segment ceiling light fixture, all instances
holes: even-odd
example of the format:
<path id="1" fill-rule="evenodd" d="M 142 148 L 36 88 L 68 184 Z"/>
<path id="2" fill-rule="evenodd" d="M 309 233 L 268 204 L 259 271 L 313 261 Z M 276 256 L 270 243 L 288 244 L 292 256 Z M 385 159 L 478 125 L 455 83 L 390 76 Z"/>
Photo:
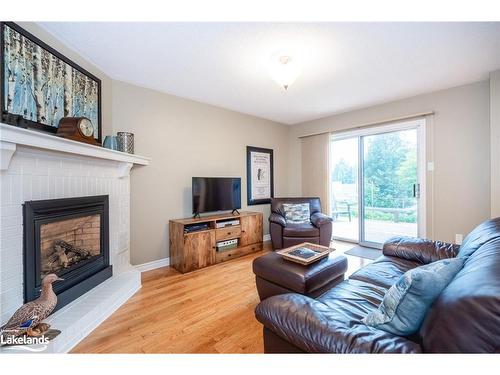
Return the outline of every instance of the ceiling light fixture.
<path id="1" fill-rule="evenodd" d="M 293 84 L 300 74 L 301 70 L 298 61 L 289 54 L 279 53 L 281 54 L 276 54 L 271 57 L 269 68 L 269 73 L 271 77 L 275 82 L 286 90 L 287 90 L 290 85 Z"/>

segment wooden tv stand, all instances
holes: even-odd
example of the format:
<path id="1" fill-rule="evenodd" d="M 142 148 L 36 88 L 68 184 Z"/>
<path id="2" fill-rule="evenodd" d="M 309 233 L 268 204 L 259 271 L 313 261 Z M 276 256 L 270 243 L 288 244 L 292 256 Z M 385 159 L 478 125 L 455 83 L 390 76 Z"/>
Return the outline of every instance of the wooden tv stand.
<path id="1" fill-rule="evenodd" d="M 173 220 L 169 220 L 169 235 L 170 263 L 177 271 L 184 273 L 199 269 L 245 255 L 262 250 L 263 242 L 263 215 L 259 212 L 242 212 L 235 214 L 223 214 L 200 217 Z M 216 246 L 217 242 L 230 239 L 238 239 L 238 244 L 236 248 L 222 251 L 218 251 Z M 223 228 L 217 228 L 216 223 L 227 220 L 239 220 L 239 225 L 230 226 Z M 209 224 L 207 229 L 186 233 L 185 229 L 195 224 Z"/>

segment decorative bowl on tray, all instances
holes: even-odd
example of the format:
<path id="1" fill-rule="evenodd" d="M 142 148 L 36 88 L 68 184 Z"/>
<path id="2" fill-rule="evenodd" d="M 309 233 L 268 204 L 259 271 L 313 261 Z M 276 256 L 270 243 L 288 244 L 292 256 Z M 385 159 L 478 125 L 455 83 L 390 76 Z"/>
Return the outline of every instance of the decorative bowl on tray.
<path id="1" fill-rule="evenodd" d="M 320 260 L 328 256 L 335 249 L 315 244 L 309 243 L 304 243 L 296 245 L 276 252 L 279 254 L 286 260 L 290 261 L 304 265 L 308 265 Z"/>

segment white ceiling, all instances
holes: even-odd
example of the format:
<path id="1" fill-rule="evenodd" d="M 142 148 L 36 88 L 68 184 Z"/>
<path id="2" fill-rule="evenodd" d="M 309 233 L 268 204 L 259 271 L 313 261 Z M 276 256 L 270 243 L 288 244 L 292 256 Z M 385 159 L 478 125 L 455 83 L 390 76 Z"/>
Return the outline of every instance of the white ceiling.
<path id="1" fill-rule="evenodd" d="M 500 23 L 111 23 L 77 23 L 73 22 L 45 23 L 39 24 L 67 45 L 78 52 L 111 77 L 145 87 L 287 124 L 293 124 L 379 103 L 455 86 L 488 78 L 489 72 L 500 68 Z M 286 92 L 271 80 L 267 72 L 267 65 L 271 55 L 280 50 L 288 50 L 301 61 L 302 74 Z"/>

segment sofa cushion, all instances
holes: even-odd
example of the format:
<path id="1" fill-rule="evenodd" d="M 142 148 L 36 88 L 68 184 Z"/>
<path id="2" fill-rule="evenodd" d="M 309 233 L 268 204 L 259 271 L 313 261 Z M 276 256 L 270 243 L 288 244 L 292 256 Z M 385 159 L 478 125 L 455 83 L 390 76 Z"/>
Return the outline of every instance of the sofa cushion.
<path id="1" fill-rule="evenodd" d="M 342 313 L 344 317 L 348 318 L 349 324 L 364 324 L 360 321 L 370 312 L 377 309 L 388 289 L 384 287 L 356 280 L 349 279 L 322 295 L 318 300 L 333 309 L 336 309 Z M 351 306 L 351 309 L 344 310 L 347 306 Z"/>
<path id="2" fill-rule="evenodd" d="M 272 297 L 265 300 L 256 307 L 256 316 L 258 320 L 274 333 L 295 346 L 307 352 L 326 353 L 417 353 L 421 351 L 420 345 L 404 337 L 399 337 L 387 332 L 367 326 L 360 321 L 369 312 L 377 308 L 388 289 L 356 280 L 346 280 L 329 291 L 316 300 L 297 294 L 286 294 Z"/>
<path id="3" fill-rule="evenodd" d="M 439 260 L 456 257 L 460 247 L 459 245 L 419 238 L 403 236 L 405 237 L 398 236 L 391 238 L 384 243 L 383 248 L 383 255 L 415 261 L 421 265 L 430 263 Z"/>
<path id="4" fill-rule="evenodd" d="M 310 223 L 310 215 L 311 217 L 309 203 L 284 203 L 283 208 L 285 213 L 285 217 L 287 224 L 295 224 Z"/>
<path id="5" fill-rule="evenodd" d="M 397 335 L 407 336 L 417 332 L 420 327 L 431 304 L 451 281 L 463 266 L 464 258 L 453 258 L 438 261 L 409 270 L 389 289 L 382 302 L 379 309 L 368 314 L 363 320 L 364 323 L 370 326 L 378 328 Z"/>
<path id="6" fill-rule="evenodd" d="M 356 272 L 349 277 L 353 279 L 375 284 L 376 285 L 382 286 L 388 289 L 398 281 L 405 272 L 420 265 L 418 262 L 390 256 L 381 256 L 381 257 Z"/>
<path id="7" fill-rule="evenodd" d="M 310 223 L 306 223 L 298 224 L 287 223 L 286 227 L 283 228 L 283 236 L 290 237 L 318 237 L 320 233 L 318 228 L 314 226 Z"/>

